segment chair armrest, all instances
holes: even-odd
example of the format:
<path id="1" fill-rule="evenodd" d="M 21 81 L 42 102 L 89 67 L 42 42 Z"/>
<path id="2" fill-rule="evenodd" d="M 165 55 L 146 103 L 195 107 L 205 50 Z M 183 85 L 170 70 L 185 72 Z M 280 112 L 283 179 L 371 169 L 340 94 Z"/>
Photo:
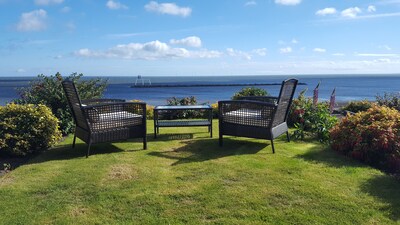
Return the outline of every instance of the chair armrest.
<path id="1" fill-rule="evenodd" d="M 137 115 L 141 116 L 144 122 L 146 121 L 146 103 L 142 102 L 117 102 L 113 103 L 101 104 L 84 106 L 82 107 L 86 115 L 90 122 L 98 122 L 102 114 L 123 113 L 128 113 Z"/>
<path id="2" fill-rule="evenodd" d="M 233 106 L 235 109 L 236 107 L 243 108 L 249 108 L 253 107 L 254 109 L 258 109 L 261 107 L 275 108 L 277 107 L 277 103 L 265 102 L 249 100 L 224 100 L 222 101 L 218 101 L 219 108 L 221 106 Z"/>
<path id="3" fill-rule="evenodd" d="M 105 113 L 123 111 L 131 111 L 136 113 L 137 114 L 145 115 L 146 113 L 146 103 L 142 102 L 115 102 L 111 103 L 107 103 L 92 105 L 82 106 L 84 110 L 88 110 L 92 109 L 97 111 L 100 113 Z"/>
<path id="4" fill-rule="evenodd" d="M 93 105 L 109 103 L 121 102 L 125 102 L 125 100 L 121 99 L 84 99 L 86 100 L 81 100 L 82 104 L 89 105 Z"/>
<path id="5" fill-rule="evenodd" d="M 237 99 L 239 100 L 246 100 L 259 101 L 264 102 L 277 103 L 278 99 L 278 97 L 272 96 L 242 96 Z"/>
<path id="6" fill-rule="evenodd" d="M 219 119 L 220 123 L 231 123 L 244 125 L 264 127 L 270 127 L 274 115 L 276 111 L 277 105 L 273 103 L 245 100 L 231 100 L 227 101 L 218 101 L 219 111 Z"/>

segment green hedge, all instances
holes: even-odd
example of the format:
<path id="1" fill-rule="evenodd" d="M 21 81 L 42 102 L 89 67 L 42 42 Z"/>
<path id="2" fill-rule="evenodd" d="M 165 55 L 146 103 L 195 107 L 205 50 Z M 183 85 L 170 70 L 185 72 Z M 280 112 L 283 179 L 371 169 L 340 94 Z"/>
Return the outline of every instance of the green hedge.
<path id="1" fill-rule="evenodd" d="M 29 104 L 25 105 L 9 104 L 5 106 L 0 106 L 0 152 L 12 155 L 20 156 L 24 156 L 28 154 L 44 150 L 56 144 L 61 138 L 61 133 L 59 130 L 58 119 L 54 116 L 49 108 L 43 105 L 37 105 Z"/>
<path id="2" fill-rule="evenodd" d="M 232 100 L 236 100 L 240 98 L 240 97 L 251 96 L 269 96 L 270 94 L 265 90 L 261 88 L 253 87 L 244 87 L 246 88 L 242 88 L 239 92 L 235 93 L 232 97 Z"/>
<path id="3" fill-rule="evenodd" d="M 343 107 L 342 106 L 342 110 L 349 111 L 355 113 L 363 111 L 367 111 L 370 107 L 371 108 L 373 103 L 367 100 L 362 100 L 364 101 L 352 101 L 347 104 Z"/>

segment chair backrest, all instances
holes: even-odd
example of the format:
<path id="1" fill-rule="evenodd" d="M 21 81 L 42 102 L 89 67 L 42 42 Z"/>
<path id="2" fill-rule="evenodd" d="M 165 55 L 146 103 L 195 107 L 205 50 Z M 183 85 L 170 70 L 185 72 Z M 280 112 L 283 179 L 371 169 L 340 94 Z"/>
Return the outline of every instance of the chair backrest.
<path id="1" fill-rule="evenodd" d="M 289 79 L 284 81 L 283 80 L 277 104 L 278 105 L 274 116 L 272 126 L 275 126 L 280 124 L 284 122 L 286 122 L 287 118 L 290 108 L 291 104 L 296 88 L 298 81 L 297 79 Z"/>
<path id="2" fill-rule="evenodd" d="M 74 82 L 69 80 L 64 80 L 62 83 L 63 88 L 74 119 L 76 126 L 77 126 L 86 130 L 89 130 L 89 126 L 84 112 L 82 108 L 82 106 L 80 98 L 76 88 Z"/>

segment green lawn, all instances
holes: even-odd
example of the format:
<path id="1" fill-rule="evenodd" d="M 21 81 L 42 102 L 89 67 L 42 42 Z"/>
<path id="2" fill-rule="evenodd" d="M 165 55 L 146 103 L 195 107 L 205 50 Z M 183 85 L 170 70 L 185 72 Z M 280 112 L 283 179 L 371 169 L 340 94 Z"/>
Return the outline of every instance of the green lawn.
<path id="1" fill-rule="evenodd" d="M 218 146 L 218 123 L 214 120 L 214 138 L 210 139 L 205 127 L 193 128 L 160 128 L 161 133 L 158 139 L 153 139 L 152 121 L 148 122 L 148 150 L 142 150 L 141 140 L 93 146 L 91 157 L 85 158 L 86 145 L 79 142 L 76 149 L 71 149 L 72 137 L 68 138 L 57 147 L 44 153 L 22 166 L 0 178 L 0 224 L 7 224 L 171 224 L 197 224 L 201 223 L 236 224 L 400 224 L 400 181 L 381 172 L 334 153 L 325 146 L 318 143 L 293 142 L 287 143 L 284 136 L 276 141 L 276 154 L 272 154 L 269 141 L 227 137 L 223 149 Z"/>

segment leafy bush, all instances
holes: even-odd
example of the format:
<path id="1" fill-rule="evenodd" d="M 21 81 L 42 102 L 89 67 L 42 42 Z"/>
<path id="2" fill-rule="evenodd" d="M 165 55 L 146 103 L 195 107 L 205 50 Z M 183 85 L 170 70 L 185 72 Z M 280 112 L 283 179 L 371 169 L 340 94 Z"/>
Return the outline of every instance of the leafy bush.
<path id="1" fill-rule="evenodd" d="M 377 97 L 376 95 L 376 99 L 379 105 L 384 106 L 385 106 L 396 109 L 399 111 L 400 111 L 400 93 L 384 93 L 384 95 L 382 96 L 378 95 Z"/>
<path id="2" fill-rule="evenodd" d="M 267 96 L 270 94 L 265 90 L 260 88 L 252 87 L 245 87 L 240 91 L 234 94 L 235 95 L 231 98 L 234 100 L 236 100 L 240 97 L 247 96 Z"/>
<path id="3" fill-rule="evenodd" d="M 218 102 L 215 102 L 217 103 L 211 104 L 213 116 L 213 118 L 218 118 L 219 111 L 218 106 Z"/>
<path id="4" fill-rule="evenodd" d="M 154 117 L 154 106 L 150 105 L 146 105 L 146 118 L 149 119 L 153 119 Z"/>
<path id="5" fill-rule="evenodd" d="M 154 106 L 150 105 L 147 105 L 146 103 L 146 118 L 149 119 L 153 119 L 154 115 Z M 141 100 L 133 99 L 135 100 L 130 100 L 130 102 L 144 102 Z"/>
<path id="6" fill-rule="evenodd" d="M 362 100 L 364 101 L 354 101 L 350 102 L 342 108 L 342 110 L 349 111 L 355 113 L 362 111 L 366 111 L 370 108 L 371 108 L 373 103 L 367 100 Z"/>
<path id="7" fill-rule="evenodd" d="M 19 105 L 11 103 L 6 106 L 0 107 L 0 152 L 1 152 L 13 155 L 21 156 L 47 149 L 56 143 L 61 139 L 61 133 L 59 130 L 58 120 L 47 106 L 43 105 L 34 105 L 30 104 L 24 105 Z"/>
<path id="8" fill-rule="evenodd" d="M 330 131 L 331 135 L 331 146 L 333 150 L 337 151 L 373 166 L 395 172 L 400 172 L 400 112 L 385 106 L 377 106 L 373 106 L 365 112 L 360 112 L 353 115 L 348 115 L 337 125 Z"/>
<path id="9" fill-rule="evenodd" d="M 305 91 L 300 93 L 298 98 L 293 100 L 290 111 L 288 117 L 288 122 L 289 126 L 293 126 L 295 129 L 293 136 L 294 138 L 303 140 L 305 137 L 309 137 L 316 138 L 321 142 L 325 142 L 329 140 L 329 131 L 337 122 L 337 118 L 330 115 L 329 104 L 325 102 L 319 103 L 314 107 L 312 98 L 308 98 L 304 96 Z"/>
<path id="10" fill-rule="evenodd" d="M 65 135 L 72 132 L 74 128 L 73 118 L 72 117 L 67 100 L 64 93 L 61 82 L 62 82 L 63 78 L 59 72 L 54 75 L 50 76 L 38 75 L 38 79 L 31 82 L 28 87 L 19 89 L 20 99 L 15 100 L 15 103 L 22 104 L 43 104 L 49 107 L 53 113 L 60 121 L 60 128 L 63 134 Z M 83 74 L 74 73 L 66 78 L 75 81 L 81 99 L 85 99 L 100 98 L 105 90 L 107 82 L 99 78 L 81 81 Z"/>
<path id="11" fill-rule="evenodd" d="M 175 111 L 176 110 L 169 112 L 164 112 L 165 114 L 161 116 L 166 117 L 169 119 L 183 119 L 194 118 L 198 118 L 203 116 L 203 113 L 197 110 L 191 110 Z M 192 96 L 188 97 L 180 98 L 174 97 L 167 99 L 167 105 L 174 106 L 183 105 L 181 106 L 192 105 L 198 105 L 196 97 Z"/>
<path id="12" fill-rule="evenodd" d="M 197 105 L 197 99 L 193 96 L 188 97 L 180 98 L 174 97 L 167 99 L 167 105 L 173 106 L 182 105 Z"/>

